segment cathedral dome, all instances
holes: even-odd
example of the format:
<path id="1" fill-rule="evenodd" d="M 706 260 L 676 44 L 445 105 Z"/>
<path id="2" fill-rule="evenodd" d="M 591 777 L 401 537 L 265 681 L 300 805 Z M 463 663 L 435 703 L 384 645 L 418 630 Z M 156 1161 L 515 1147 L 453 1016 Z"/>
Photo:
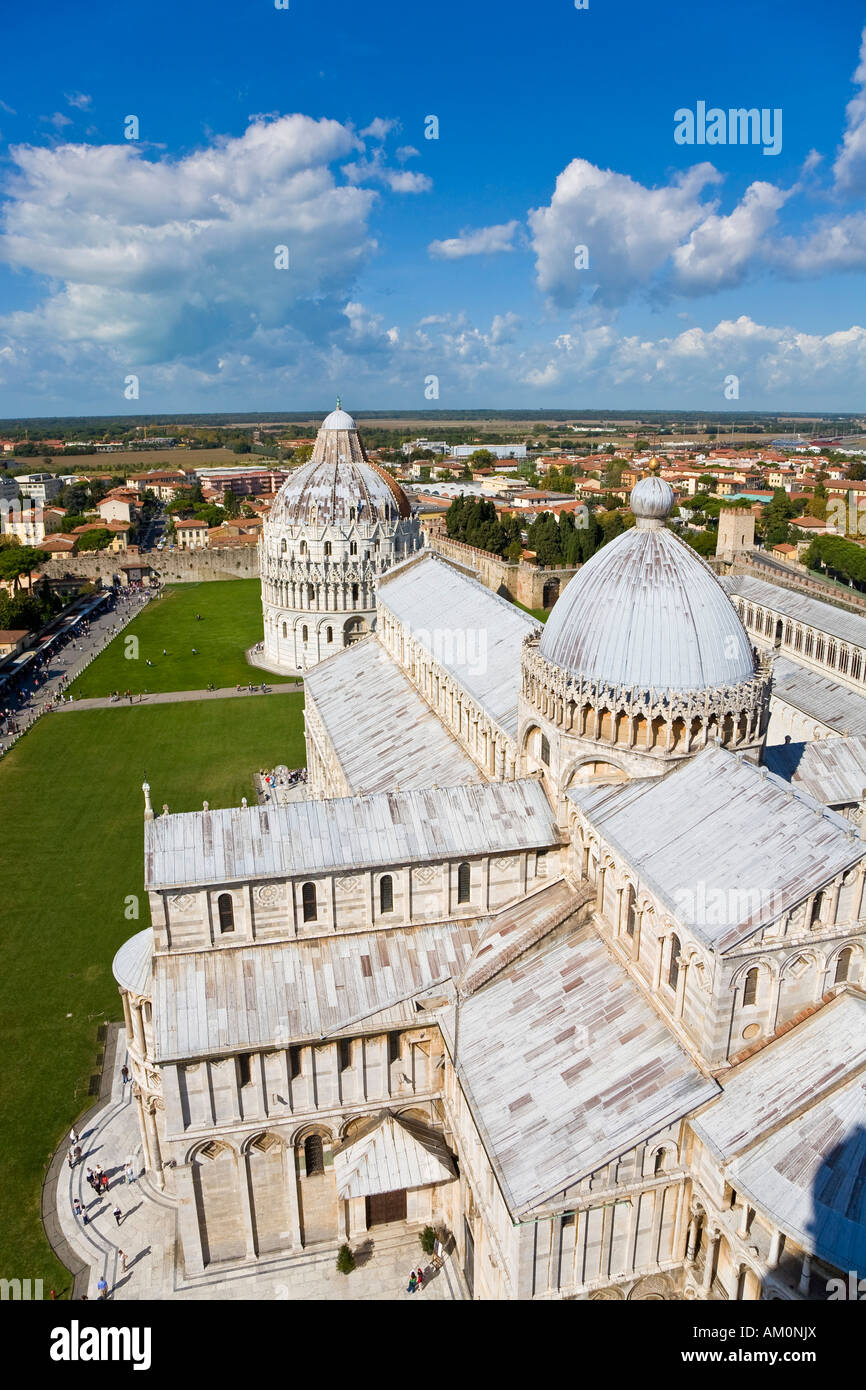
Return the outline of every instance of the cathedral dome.
<path id="1" fill-rule="evenodd" d="M 287 479 L 274 501 L 269 518 L 271 528 L 283 529 L 306 524 L 347 526 L 353 522 L 366 523 L 381 521 L 395 522 L 410 515 L 411 509 L 405 494 L 395 481 L 367 460 L 353 417 L 341 409 L 338 401 L 338 408 L 327 416 L 319 430 L 310 460 Z"/>
<path id="2" fill-rule="evenodd" d="M 636 526 L 599 550 L 581 569 L 555 605 L 538 646 L 543 658 L 574 676 L 630 689 L 686 692 L 738 685 L 755 677 L 756 663 L 749 639 L 726 592 L 704 560 L 663 525 L 675 498 L 669 484 L 652 475 L 639 481 L 630 495 Z"/>

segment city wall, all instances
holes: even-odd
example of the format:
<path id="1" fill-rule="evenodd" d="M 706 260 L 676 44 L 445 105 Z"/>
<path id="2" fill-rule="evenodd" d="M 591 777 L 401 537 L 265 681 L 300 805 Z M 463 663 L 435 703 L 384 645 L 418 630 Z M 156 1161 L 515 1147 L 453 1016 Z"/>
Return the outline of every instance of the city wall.
<path id="1" fill-rule="evenodd" d="M 425 526 L 425 538 L 431 549 L 465 568 L 476 571 L 481 582 L 496 593 L 510 598 L 533 610 L 551 607 L 565 587 L 578 572 L 578 568 L 557 568 L 533 565 L 525 561 L 509 562 L 487 552 L 450 538 L 433 523 Z"/>
<path id="2" fill-rule="evenodd" d="M 142 555 L 126 552 L 111 554 L 104 552 L 54 556 L 43 568 L 48 577 L 59 578 L 71 573 L 97 583 L 124 582 L 124 566 L 140 564 L 158 574 L 162 583 L 197 582 L 259 577 L 257 546 L 228 547 L 193 551 L 150 551 Z"/>

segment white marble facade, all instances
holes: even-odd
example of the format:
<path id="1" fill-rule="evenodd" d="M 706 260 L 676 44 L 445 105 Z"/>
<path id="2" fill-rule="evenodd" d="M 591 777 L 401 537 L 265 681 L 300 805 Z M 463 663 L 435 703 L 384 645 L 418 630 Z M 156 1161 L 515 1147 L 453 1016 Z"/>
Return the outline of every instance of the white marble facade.
<path id="1" fill-rule="evenodd" d="M 856 825 L 761 765 L 770 701 L 770 673 L 714 575 L 659 535 L 668 496 L 653 478 L 632 495 L 638 523 L 585 567 L 565 592 L 558 626 L 542 637 L 533 620 L 430 552 L 409 555 L 377 577 L 373 632 L 308 671 L 305 686 L 310 800 L 279 808 L 245 807 L 177 816 L 146 811 L 147 883 L 154 927 L 129 941 L 114 962 L 134 1043 L 131 1056 L 149 1167 L 177 1206 L 185 1269 L 209 1273 L 303 1249 L 335 1248 L 391 1223 L 447 1231 L 476 1299 L 824 1298 L 828 1280 L 863 1258 L 859 1074 L 863 1060 L 866 848 Z M 595 639 L 586 627 L 587 596 L 593 595 Z M 648 629 L 661 614 L 664 651 Z"/>

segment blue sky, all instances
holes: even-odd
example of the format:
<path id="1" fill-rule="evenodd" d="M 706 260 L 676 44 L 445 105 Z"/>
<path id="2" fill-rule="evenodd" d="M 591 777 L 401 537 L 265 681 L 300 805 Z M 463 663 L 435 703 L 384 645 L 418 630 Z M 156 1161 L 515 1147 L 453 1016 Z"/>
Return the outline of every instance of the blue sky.
<path id="1" fill-rule="evenodd" d="M 559 407 L 857 411 L 866 409 L 866 6 L 842 0 L 820 7 L 801 0 L 729 0 L 724 6 L 608 0 L 518 3 L 314 0 L 162 3 L 124 7 L 91 0 L 83 13 L 53 1 L 6 16 L 0 79 L 0 415 L 327 408 L 338 390 L 349 408 Z M 781 111 L 781 149 L 769 155 L 760 144 L 675 142 L 675 112 L 699 109 L 733 110 Z M 123 395 L 130 374 L 138 377 L 138 400 Z M 138 119 L 138 139 L 123 138 L 129 115 Z M 275 267 L 277 246 L 288 248 L 288 269 Z M 438 117 L 438 139 L 427 139 L 429 115 Z"/>

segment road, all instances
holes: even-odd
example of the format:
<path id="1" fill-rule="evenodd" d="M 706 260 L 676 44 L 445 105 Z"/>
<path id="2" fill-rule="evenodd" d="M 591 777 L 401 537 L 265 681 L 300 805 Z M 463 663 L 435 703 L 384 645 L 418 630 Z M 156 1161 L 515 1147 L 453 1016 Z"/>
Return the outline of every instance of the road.
<path id="1" fill-rule="evenodd" d="M 3 733 L 0 737 L 0 752 L 7 752 L 14 743 L 45 711 L 45 707 L 59 696 L 64 688 L 72 683 L 123 627 L 129 623 L 158 591 L 154 590 L 119 592 L 115 607 L 91 621 L 89 632 L 72 639 L 46 659 L 46 663 L 38 674 L 38 687 L 32 677 L 23 685 L 21 705 L 9 704 L 12 722 L 17 728 L 18 734 Z M 75 702 L 65 707 L 77 708 L 79 704 L 100 702 Z"/>
<path id="2" fill-rule="evenodd" d="M 75 711 L 116 706 L 149 705 L 209 699 L 221 699 L 240 698 L 264 694 L 260 686 L 256 686 L 251 692 L 246 685 L 240 690 L 233 686 L 225 688 L 163 692 L 158 692 L 116 699 L 106 698 L 88 698 L 58 706 L 56 712 Z M 301 692 L 304 687 L 301 681 L 268 687 L 267 693 L 279 694 Z"/>

